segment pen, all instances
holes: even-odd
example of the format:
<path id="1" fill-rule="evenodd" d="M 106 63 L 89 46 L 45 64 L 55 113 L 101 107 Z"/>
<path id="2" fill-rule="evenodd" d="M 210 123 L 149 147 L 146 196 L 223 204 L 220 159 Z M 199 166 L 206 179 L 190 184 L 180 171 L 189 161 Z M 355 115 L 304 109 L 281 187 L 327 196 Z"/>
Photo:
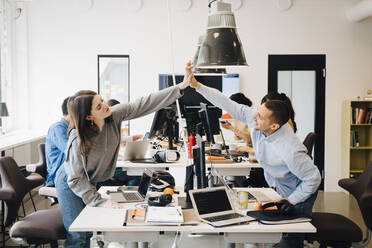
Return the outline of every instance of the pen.
<path id="1" fill-rule="evenodd" d="M 179 215 L 179 216 L 183 216 L 182 215 L 179 209 L 178 208 L 176 209 Z"/>

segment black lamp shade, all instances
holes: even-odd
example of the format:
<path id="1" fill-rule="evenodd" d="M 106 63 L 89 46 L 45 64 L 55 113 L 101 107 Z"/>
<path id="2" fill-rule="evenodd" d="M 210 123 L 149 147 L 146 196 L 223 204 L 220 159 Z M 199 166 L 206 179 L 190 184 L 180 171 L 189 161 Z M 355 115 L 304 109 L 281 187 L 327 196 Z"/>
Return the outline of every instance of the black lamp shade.
<path id="1" fill-rule="evenodd" d="M 196 67 L 203 68 L 222 68 L 228 66 L 247 66 L 247 64 L 241 42 L 235 28 L 211 28 L 213 29 L 208 29 L 204 40 L 200 48 L 197 62 Z"/>
<path id="2" fill-rule="evenodd" d="M 0 117 L 2 117 L 9 116 L 9 115 L 6 103 L 4 102 L 0 102 Z"/>

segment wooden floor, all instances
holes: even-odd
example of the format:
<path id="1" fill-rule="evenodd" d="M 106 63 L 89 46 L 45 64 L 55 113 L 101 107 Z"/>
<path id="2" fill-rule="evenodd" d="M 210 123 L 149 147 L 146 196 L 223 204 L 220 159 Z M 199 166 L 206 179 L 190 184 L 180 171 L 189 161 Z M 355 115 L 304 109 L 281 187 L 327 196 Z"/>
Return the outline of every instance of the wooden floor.
<path id="1" fill-rule="evenodd" d="M 345 193 L 341 192 L 327 192 L 327 193 L 320 191 L 314 206 L 313 211 L 322 212 L 327 212 L 338 213 L 343 215 L 351 219 L 361 227 L 364 232 L 365 230 L 365 225 L 364 225 L 360 211 L 355 199 L 351 196 Z M 48 200 L 38 196 L 35 191 L 34 195 L 34 199 L 38 210 L 51 208 Z M 27 201 L 26 205 L 26 209 L 27 213 L 32 213 L 33 209 L 31 201 Z M 12 241 L 8 240 L 7 243 L 7 247 L 16 245 Z M 366 247 L 372 248 L 372 242 Z M 52 207 L 59 207 L 56 205 Z M 49 247 L 48 245 L 44 247 Z"/>

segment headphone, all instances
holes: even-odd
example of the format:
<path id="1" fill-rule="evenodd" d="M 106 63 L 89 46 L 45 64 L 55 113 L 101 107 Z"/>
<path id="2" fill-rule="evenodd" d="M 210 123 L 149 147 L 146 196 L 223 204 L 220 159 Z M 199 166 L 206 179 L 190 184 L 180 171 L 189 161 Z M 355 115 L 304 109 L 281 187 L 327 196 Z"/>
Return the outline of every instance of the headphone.
<path id="1" fill-rule="evenodd" d="M 173 189 L 169 188 L 165 188 L 167 189 L 164 189 L 163 194 L 157 197 L 149 197 L 148 200 L 148 205 L 151 206 L 166 206 L 172 202 Z"/>
<path id="2" fill-rule="evenodd" d="M 271 202 L 267 203 L 262 206 L 262 211 L 264 215 L 269 216 L 292 216 L 295 214 L 295 210 L 294 205 L 291 204 L 288 200 L 284 199 L 281 200 L 277 202 Z M 271 208 L 270 210 L 267 208 L 273 207 L 275 207 L 274 206 L 278 208 L 273 210 Z"/>

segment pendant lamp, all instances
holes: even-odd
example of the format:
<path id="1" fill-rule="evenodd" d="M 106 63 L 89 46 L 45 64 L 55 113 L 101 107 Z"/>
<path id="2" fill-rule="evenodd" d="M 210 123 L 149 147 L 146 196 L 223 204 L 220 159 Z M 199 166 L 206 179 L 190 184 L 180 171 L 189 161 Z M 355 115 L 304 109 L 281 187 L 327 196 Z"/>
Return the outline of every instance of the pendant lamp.
<path id="1" fill-rule="evenodd" d="M 248 66 L 245 57 L 241 42 L 237 33 L 234 14 L 231 10 L 231 4 L 219 0 L 210 2 L 209 7 L 208 21 L 207 30 L 199 50 L 196 66 L 198 68 L 224 68 L 230 66 Z"/>

